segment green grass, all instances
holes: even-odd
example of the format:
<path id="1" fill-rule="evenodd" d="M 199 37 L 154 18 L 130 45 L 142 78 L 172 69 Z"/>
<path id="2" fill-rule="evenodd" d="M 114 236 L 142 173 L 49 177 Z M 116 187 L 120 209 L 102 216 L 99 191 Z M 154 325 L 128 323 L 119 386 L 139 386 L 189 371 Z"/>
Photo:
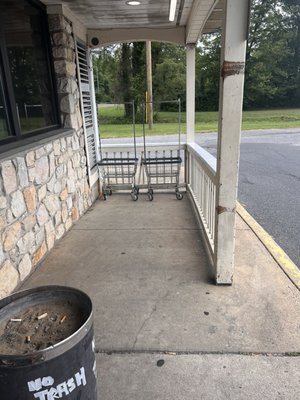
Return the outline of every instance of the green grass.
<path id="1" fill-rule="evenodd" d="M 243 130 L 285 128 L 296 128 L 300 127 L 300 109 L 279 109 L 275 110 L 244 111 L 242 127 Z M 115 106 L 102 108 L 99 113 L 101 138 L 118 138 L 127 137 L 132 135 L 132 123 L 122 123 L 124 111 L 122 106 L 116 107 Z M 155 115 L 157 121 L 150 132 L 146 126 L 146 135 L 158 135 L 178 133 L 178 125 L 177 121 L 178 115 L 176 112 L 160 112 Z M 195 119 L 195 128 L 196 132 L 213 132 L 217 131 L 218 123 L 217 124 L 218 112 L 196 112 Z M 181 114 L 181 132 L 185 134 L 185 113 Z M 136 124 L 136 135 L 141 137 L 143 133 L 142 124 Z"/>

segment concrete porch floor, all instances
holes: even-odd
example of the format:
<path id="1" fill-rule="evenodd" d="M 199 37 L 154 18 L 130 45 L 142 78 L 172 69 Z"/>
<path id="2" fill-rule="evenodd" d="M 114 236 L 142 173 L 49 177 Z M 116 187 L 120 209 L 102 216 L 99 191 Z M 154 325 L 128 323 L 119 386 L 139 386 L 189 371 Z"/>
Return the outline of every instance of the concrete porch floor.
<path id="1" fill-rule="evenodd" d="M 94 306 L 94 323 L 98 371 L 99 399 L 193 399 L 299 399 L 300 373 L 300 357 L 294 356 L 300 349 L 299 290 L 292 284 L 247 225 L 238 216 L 236 246 L 236 266 L 233 286 L 216 286 L 213 283 L 200 231 L 195 222 L 187 196 L 178 202 L 173 194 L 155 194 L 154 201 L 150 202 L 142 194 L 137 202 L 132 202 L 129 195 L 113 194 L 106 202 L 98 201 L 55 247 L 52 252 L 21 288 L 25 288 L 48 284 L 60 284 L 79 288 L 91 296 Z M 156 365 L 158 359 L 165 359 L 162 368 Z"/>

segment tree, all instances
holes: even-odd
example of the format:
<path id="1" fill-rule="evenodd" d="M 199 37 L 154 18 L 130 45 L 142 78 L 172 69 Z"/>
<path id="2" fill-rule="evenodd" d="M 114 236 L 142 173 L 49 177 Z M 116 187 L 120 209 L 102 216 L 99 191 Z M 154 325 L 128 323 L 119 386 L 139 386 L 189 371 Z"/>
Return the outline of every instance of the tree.
<path id="1" fill-rule="evenodd" d="M 218 109 L 218 100 L 220 72 L 220 43 L 221 37 L 219 33 L 215 35 L 205 35 L 202 39 L 201 43 L 197 46 L 196 51 L 196 93 L 195 104 L 196 110 L 208 110 L 212 111 Z"/>

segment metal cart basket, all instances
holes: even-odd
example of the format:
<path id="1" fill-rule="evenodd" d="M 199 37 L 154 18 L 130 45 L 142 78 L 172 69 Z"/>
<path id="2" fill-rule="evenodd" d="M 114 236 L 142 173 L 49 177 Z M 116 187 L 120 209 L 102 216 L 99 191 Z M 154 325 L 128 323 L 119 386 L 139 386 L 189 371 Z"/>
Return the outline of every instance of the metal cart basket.
<path id="1" fill-rule="evenodd" d="M 154 188 L 161 189 L 169 189 L 174 188 L 176 197 L 179 201 L 184 197 L 179 191 L 179 182 L 182 160 L 180 155 L 181 123 L 181 106 L 180 99 L 174 101 L 170 101 L 160 102 L 160 104 L 165 103 L 172 103 L 178 105 L 178 150 L 165 150 L 152 152 L 148 150 L 147 151 L 145 129 L 145 118 L 143 118 L 143 130 L 144 150 L 142 154 L 141 163 L 145 170 L 147 180 L 148 198 L 151 202 L 153 199 Z M 145 108 L 147 104 L 146 102 L 143 106 L 144 110 L 143 115 L 145 115 Z"/>
<path id="2" fill-rule="evenodd" d="M 137 172 L 138 159 L 136 151 L 135 115 L 135 107 L 134 102 L 125 103 L 126 104 L 132 107 L 132 116 L 133 138 L 133 149 L 130 153 L 129 151 L 123 152 L 122 151 L 118 152 L 115 151 L 110 153 L 103 151 L 100 139 L 100 160 L 98 164 L 100 169 L 100 174 L 103 180 L 103 188 L 102 188 L 104 199 L 106 199 L 108 195 L 112 195 L 113 190 L 122 190 L 127 189 L 131 190 L 131 197 L 133 201 L 138 200 L 138 196 L 139 190 L 135 182 L 136 170 Z"/>

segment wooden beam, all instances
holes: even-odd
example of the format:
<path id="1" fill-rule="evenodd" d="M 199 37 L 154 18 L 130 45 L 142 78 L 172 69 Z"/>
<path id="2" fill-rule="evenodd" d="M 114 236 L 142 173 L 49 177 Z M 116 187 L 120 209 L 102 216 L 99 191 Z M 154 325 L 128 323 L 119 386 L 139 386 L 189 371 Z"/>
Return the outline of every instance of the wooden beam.
<path id="1" fill-rule="evenodd" d="M 153 124 L 153 106 L 152 85 L 152 62 L 151 45 L 151 41 L 146 41 L 146 57 L 147 77 L 147 107 L 148 113 L 147 111 L 148 123 L 148 127 L 151 131 Z"/>
<path id="2" fill-rule="evenodd" d="M 174 28 L 142 28 L 120 29 L 88 30 L 88 44 L 92 47 L 97 48 L 117 43 L 127 42 L 142 41 L 148 41 L 146 40 L 154 41 L 176 43 L 181 45 L 185 45 L 185 27 L 176 27 Z M 98 39 L 98 44 L 93 44 L 93 38 Z"/>
<path id="3" fill-rule="evenodd" d="M 187 24 L 186 29 L 186 43 L 196 43 L 199 38 L 203 32 L 206 23 L 214 8 L 219 2 L 219 0 L 195 0 L 193 4 Z"/>
<path id="4" fill-rule="evenodd" d="M 227 0 L 224 23 L 222 34 L 221 68 L 220 87 L 219 121 L 218 138 L 217 165 L 216 223 L 215 248 L 216 284 L 232 284 L 233 279 L 235 234 L 235 221 L 239 160 L 240 138 L 242 114 L 243 94 L 245 60 L 249 5 L 249 0 Z"/>
<path id="5" fill-rule="evenodd" d="M 186 121 L 187 139 L 187 143 L 191 143 L 195 142 L 195 45 L 187 45 L 186 48 Z"/>

